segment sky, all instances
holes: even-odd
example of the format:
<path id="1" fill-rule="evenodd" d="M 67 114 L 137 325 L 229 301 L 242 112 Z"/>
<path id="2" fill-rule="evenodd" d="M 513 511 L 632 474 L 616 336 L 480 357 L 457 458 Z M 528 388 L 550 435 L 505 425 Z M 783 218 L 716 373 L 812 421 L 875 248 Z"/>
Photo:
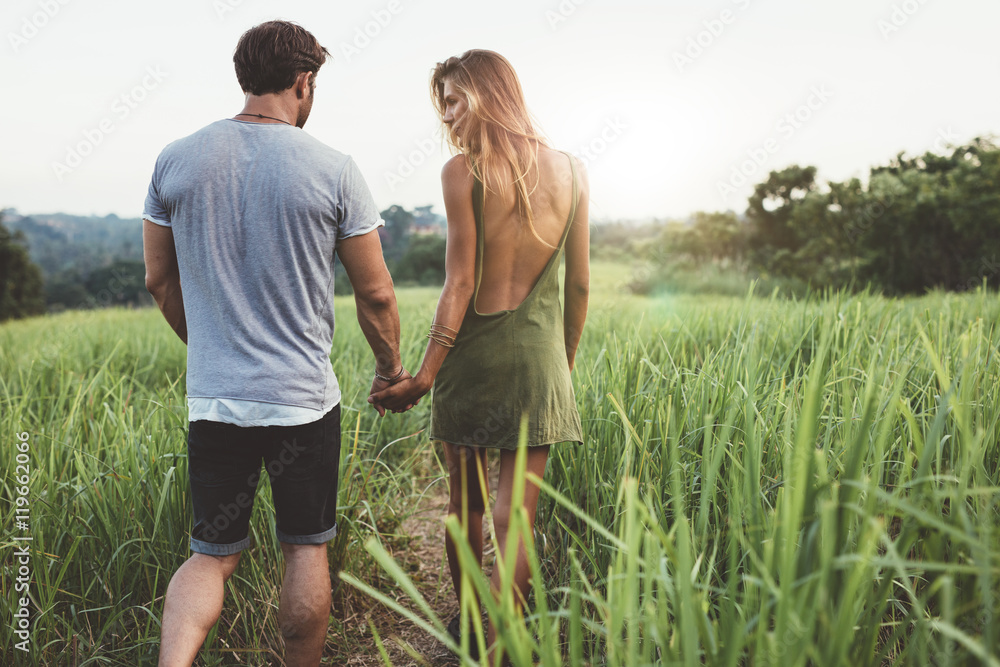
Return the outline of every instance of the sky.
<path id="1" fill-rule="evenodd" d="M 429 98 L 428 79 L 434 64 L 471 48 L 490 48 L 509 58 L 519 75 L 529 108 L 552 145 L 584 158 L 591 181 L 591 220 L 683 218 L 696 211 L 745 210 L 747 195 L 772 171 L 793 164 L 817 166 L 821 181 L 865 178 L 871 166 L 886 163 L 898 153 L 940 152 L 978 136 L 1000 136 L 1000 49 L 996 48 L 1000 3 L 988 0 L 843 0 L 835 3 L 785 0 L 510 0 L 501 3 L 448 0 L 273 1 L 269 0 L 4 0 L 0 15 L 0 87 L 5 93 L 0 109 L 0 208 L 13 207 L 23 214 L 62 213 L 139 217 L 156 157 L 165 144 L 242 110 L 243 98 L 233 70 L 232 53 L 243 30 L 274 17 L 295 21 L 311 31 L 334 56 L 319 72 L 314 108 L 304 131 L 356 159 L 380 207 L 433 205 L 443 213 L 439 170 L 450 156 Z"/>

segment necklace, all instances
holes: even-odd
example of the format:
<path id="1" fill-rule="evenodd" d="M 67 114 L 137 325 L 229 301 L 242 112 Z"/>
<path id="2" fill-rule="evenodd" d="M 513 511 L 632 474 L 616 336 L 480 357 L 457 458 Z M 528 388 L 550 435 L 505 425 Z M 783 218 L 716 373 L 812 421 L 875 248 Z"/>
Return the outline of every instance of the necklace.
<path id="1" fill-rule="evenodd" d="M 259 113 L 254 114 L 246 113 L 240 113 L 235 116 L 254 116 L 262 119 L 266 119 L 275 120 L 288 125 L 293 125 L 290 123 L 282 119 L 264 115 Z"/>

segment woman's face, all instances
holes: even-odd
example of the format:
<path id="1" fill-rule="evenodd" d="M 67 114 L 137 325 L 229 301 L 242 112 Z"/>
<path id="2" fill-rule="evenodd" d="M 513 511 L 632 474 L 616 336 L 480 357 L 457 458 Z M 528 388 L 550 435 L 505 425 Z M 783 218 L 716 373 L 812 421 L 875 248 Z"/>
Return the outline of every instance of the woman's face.
<path id="1" fill-rule="evenodd" d="M 463 139 L 463 124 L 468 118 L 468 101 L 466 96 L 455 88 L 450 78 L 444 80 L 444 94 L 445 112 L 443 118 L 443 122 L 448 125 L 456 136 Z"/>

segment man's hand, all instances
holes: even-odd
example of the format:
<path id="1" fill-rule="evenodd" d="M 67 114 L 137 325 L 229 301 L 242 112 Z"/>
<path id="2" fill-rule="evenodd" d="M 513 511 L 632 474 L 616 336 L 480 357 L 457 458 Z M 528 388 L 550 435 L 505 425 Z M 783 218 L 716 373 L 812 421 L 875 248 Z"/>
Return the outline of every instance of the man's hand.
<path id="1" fill-rule="evenodd" d="M 386 407 L 372 400 L 372 396 L 376 394 L 384 391 L 412 377 L 409 372 L 403 369 L 402 373 L 398 379 L 393 381 L 385 381 L 376 376 L 373 380 L 370 392 L 369 402 L 381 417 L 385 415 Z M 392 410 L 395 412 L 404 412 L 416 405 L 415 401 L 403 410 Z"/>
<path id="2" fill-rule="evenodd" d="M 405 380 L 401 380 L 377 392 L 373 388 L 373 392 L 368 400 L 382 415 L 386 409 L 396 413 L 404 412 L 418 404 L 420 399 L 431 389 L 417 378 L 408 378 Z"/>

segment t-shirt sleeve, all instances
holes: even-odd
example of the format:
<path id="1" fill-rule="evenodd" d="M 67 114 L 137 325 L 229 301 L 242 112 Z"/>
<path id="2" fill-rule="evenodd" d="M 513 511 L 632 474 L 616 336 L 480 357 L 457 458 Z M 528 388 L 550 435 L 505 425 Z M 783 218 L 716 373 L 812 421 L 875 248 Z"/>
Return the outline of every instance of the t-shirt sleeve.
<path id="1" fill-rule="evenodd" d="M 142 214 L 142 218 L 164 227 L 170 227 L 171 223 L 168 211 L 161 201 L 157 190 L 158 170 L 154 168 L 154 172 L 148 190 Z"/>
<path id="2" fill-rule="evenodd" d="M 338 220 L 339 226 L 337 236 L 338 240 L 365 234 L 385 224 L 382 219 L 366 181 L 352 158 L 349 158 L 341 174 L 338 207 Z"/>

